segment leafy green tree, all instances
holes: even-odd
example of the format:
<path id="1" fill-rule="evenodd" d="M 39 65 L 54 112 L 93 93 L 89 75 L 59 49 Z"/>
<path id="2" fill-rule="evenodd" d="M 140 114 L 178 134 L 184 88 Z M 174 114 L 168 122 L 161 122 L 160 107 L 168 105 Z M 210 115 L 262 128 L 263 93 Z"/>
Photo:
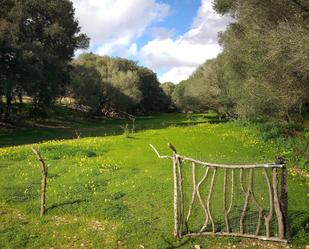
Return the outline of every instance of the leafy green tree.
<path id="1" fill-rule="evenodd" d="M 144 67 L 139 67 L 138 72 L 140 83 L 139 89 L 141 90 L 143 96 L 141 101 L 139 107 L 142 112 L 142 113 L 157 112 L 162 112 L 167 111 L 169 106 L 171 105 L 170 100 L 163 90 L 160 86 L 160 84 L 155 73 L 149 69 Z"/>
<path id="2" fill-rule="evenodd" d="M 164 111 L 167 107 L 167 98 L 162 90 L 155 74 L 150 70 L 146 68 L 138 66 L 136 62 L 120 58 L 114 58 L 106 56 L 99 56 L 91 53 L 89 54 L 82 54 L 76 61 L 77 64 L 82 65 L 95 70 L 101 75 L 101 93 L 103 102 L 101 103 L 100 107 L 105 113 L 109 110 L 125 112 L 133 114 L 143 114 L 149 112 L 153 112 Z"/>
<path id="3" fill-rule="evenodd" d="M 168 110 L 169 112 L 173 112 L 177 110 L 177 109 L 173 100 L 173 94 L 175 90 L 176 86 L 176 85 L 171 82 L 166 82 L 160 85 L 165 95 L 166 100 L 168 105 Z"/>
<path id="4" fill-rule="evenodd" d="M 68 82 L 68 64 L 74 54 L 75 49 L 88 47 L 89 39 L 83 34 L 79 34 L 80 28 L 74 17 L 74 9 L 71 1 L 67 0 L 57 0 L 53 1 L 43 0 L 1 0 L 0 4 L 1 8 L 0 13 L 0 60 L 1 76 L 0 76 L 2 92 L 6 97 L 6 116 L 9 116 L 11 102 L 17 89 L 21 89 L 29 95 L 33 97 L 35 107 L 42 110 L 52 102 L 54 98 L 63 93 L 65 83 Z"/>
<path id="5" fill-rule="evenodd" d="M 103 101 L 103 98 L 101 84 L 101 76 L 94 68 L 90 68 L 85 66 L 74 63 L 71 70 L 71 82 L 69 90 L 72 96 L 76 101 L 79 105 L 88 107 L 93 112 L 99 112 L 100 107 Z"/>
<path id="6" fill-rule="evenodd" d="M 122 72 L 124 71 L 119 71 L 113 75 L 108 83 L 110 87 L 107 87 L 107 95 L 109 98 L 111 106 L 117 110 L 133 113 L 136 107 L 140 102 L 142 98 L 142 93 L 139 88 L 139 78 L 136 72 L 132 71 Z"/>
<path id="7" fill-rule="evenodd" d="M 224 0 L 214 0 L 214 6 L 219 13 L 232 15 L 235 20 L 221 36 L 221 41 L 224 48 L 223 55 L 228 68 L 227 73 L 230 83 L 229 98 L 233 99 L 235 112 L 242 117 L 246 117 L 266 119 L 277 119 L 289 121 L 298 120 L 302 114 L 306 105 L 308 105 L 309 88 L 308 84 L 309 48 L 308 15 L 309 8 L 308 1 L 298 0 L 280 0 L 271 2 L 264 0 L 259 1 L 247 0 L 228 1 Z M 231 90 L 232 87 L 237 87 L 238 91 Z"/>

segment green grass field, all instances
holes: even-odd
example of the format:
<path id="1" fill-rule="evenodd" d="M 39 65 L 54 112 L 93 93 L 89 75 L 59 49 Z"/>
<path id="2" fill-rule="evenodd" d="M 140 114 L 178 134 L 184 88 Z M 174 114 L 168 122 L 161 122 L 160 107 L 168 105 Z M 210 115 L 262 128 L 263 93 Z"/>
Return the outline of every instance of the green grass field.
<path id="1" fill-rule="evenodd" d="M 262 242 L 248 239 L 203 237 L 192 239 L 185 238 L 178 240 L 173 237 L 173 188 L 172 165 L 168 159 L 158 159 L 148 144 L 154 144 L 162 154 L 172 154 L 167 147 L 168 142 L 173 143 L 181 154 L 217 163 L 258 163 L 273 162 L 276 155 L 282 155 L 289 158 L 292 152 L 274 141 L 265 142 L 261 140 L 257 129 L 253 126 L 243 126 L 236 122 L 220 123 L 213 114 L 196 115 L 189 120 L 182 114 L 169 114 L 150 117 L 140 117 L 136 121 L 134 134 L 124 135 L 123 126 L 128 122 L 131 128 L 131 121 L 95 120 L 91 122 L 82 122 L 62 128 L 27 128 L 23 130 L 0 132 L 0 199 L 0 248 L 159 248 L 193 248 L 197 243 L 204 248 L 286 248 L 285 244 Z M 291 248 L 303 248 L 309 244 L 308 232 L 309 208 L 308 180 L 289 172 L 288 179 L 289 203 L 289 217 L 291 225 Z M 40 172 L 38 164 L 30 149 L 30 143 L 42 142 L 34 145 L 39 148 L 49 167 L 49 176 L 47 188 L 47 213 L 43 218 L 39 218 Z M 215 216 L 219 216 L 221 211 L 217 199 L 223 199 L 219 192 L 214 196 Z M 261 196 L 266 192 L 257 175 L 255 182 Z M 189 181 L 187 179 L 186 193 L 191 191 Z M 82 135 L 80 139 L 74 138 L 76 132 Z M 197 210 L 194 218 L 198 219 L 200 215 Z M 191 178 L 188 167 L 187 178 Z M 223 184 L 218 180 L 218 186 Z"/>

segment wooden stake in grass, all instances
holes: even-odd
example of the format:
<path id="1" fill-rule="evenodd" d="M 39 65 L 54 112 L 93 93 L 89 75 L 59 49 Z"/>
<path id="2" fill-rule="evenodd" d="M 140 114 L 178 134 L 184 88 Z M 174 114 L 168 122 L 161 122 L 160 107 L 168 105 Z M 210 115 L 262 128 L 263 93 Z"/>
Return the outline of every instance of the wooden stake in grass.
<path id="1" fill-rule="evenodd" d="M 40 152 L 36 149 L 37 148 L 32 147 L 31 148 L 36 157 L 39 162 L 41 169 L 42 176 L 41 185 L 41 201 L 40 216 L 43 216 L 45 212 L 46 204 L 46 185 L 48 172 L 48 168 L 45 163 L 41 156 Z"/>

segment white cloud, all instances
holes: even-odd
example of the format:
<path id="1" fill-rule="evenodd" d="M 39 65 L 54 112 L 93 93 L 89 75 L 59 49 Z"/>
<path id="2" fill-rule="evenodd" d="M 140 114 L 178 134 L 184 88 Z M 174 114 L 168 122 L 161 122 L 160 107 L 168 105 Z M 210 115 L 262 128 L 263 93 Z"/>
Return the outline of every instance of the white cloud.
<path id="1" fill-rule="evenodd" d="M 103 54 L 109 54 L 109 55 L 125 51 L 131 48 L 133 43 L 153 21 L 162 21 L 170 12 L 170 7 L 166 4 L 156 2 L 156 0 L 132 0 L 128 1 L 118 0 L 73 0 L 76 14 L 82 28 L 82 32 L 86 33 L 91 39 L 91 45 L 90 50 Z"/>
<path id="2" fill-rule="evenodd" d="M 188 78 L 191 73 L 201 64 L 207 60 L 216 57 L 221 50 L 217 40 L 217 35 L 219 31 L 223 31 L 231 20 L 230 18 L 218 15 L 212 8 L 212 0 L 202 0 L 202 3 L 197 15 L 194 19 L 191 29 L 182 35 L 173 39 L 171 37 L 162 39 L 162 37 L 158 37 L 147 43 L 140 51 L 140 57 L 145 65 L 155 70 L 167 70 L 167 72 L 159 77 L 161 82 L 167 81 L 171 81 L 175 83 Z"/>
<path id="3" fill-rule="evenodd" d="M 185 79 L 195 71 L 196 67 L 174 67 L 159 77 L 159 81 L 162 83 L 167 82 L 179 83 L 181 81 Z"/>
<path id="4" fill-rule="evenodd" d="M 186 66 L 195 67 L 199 65 L 207 59 L 215 57 L 221 50 L 220 46 L 216 43 L 212 44 L 195 44 L 180 37 L 179 39 L 173 40 L 171 38 L 163 39 L 156 39 L 149 42 L 140 50 L 140 55 L 144 63 L 151 68 L 156 69 L 168 69 L 176 67 Z"/>

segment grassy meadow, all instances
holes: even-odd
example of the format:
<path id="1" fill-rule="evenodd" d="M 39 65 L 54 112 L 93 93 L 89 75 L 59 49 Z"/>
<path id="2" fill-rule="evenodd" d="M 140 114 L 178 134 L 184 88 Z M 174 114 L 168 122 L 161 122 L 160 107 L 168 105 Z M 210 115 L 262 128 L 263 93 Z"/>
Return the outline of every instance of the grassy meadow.
<path id="1" fill-rule="evenodd" d="M 291 230 L 291 244 L 270 243 L 247 239 L 214 237 L 185 238 L 178 240 L 173 237 L 173 186 L 172 165 L 170 159 L 158 159 L 149 144 L 156 146 L 160 153 L 170 155 L 171 151 L 167 147 L 167 143 L 171 142 L 181 154 L 215 163 L 258 163 L 273 162 L 276 155 L 284 155 L 287 159 L 292 158 L 292 151 L 286 146 L 273 140 L 263 141 L 257 128 L 252 125 L 244 125 L 238 122 L 221 122 L 212 113 L 203 115 L 164 114 L 156 116 L 137 118 L 133 127 L 132 121 L 99 119 L 88 121 L 72 122 L 68 119 L 62 120 L 61 127 L 55 125 L 35 128 L 27 128 L 9 131 L 0 131 L 0 248 L 151 248 L 155 249 L 182 248 L 194 248 L 194 244 L 206 248 L 305 248 L 309 243 L 308 233 L 309 205 L 308 180 L 289 170 L 288 180 L 289 202 L 289 215 Z M 43 218 L 39 218 L 40 194 L 40 168 L 30 148 L 35 143 L 49 167 L 49 173 L 47 185 L 47 213 Z M 219 190 L 222 185 L 222 171 L 216 184 L 218 192 L 213 196 L 214 216 L 220 221 L 222 195 Z M 254 179 L 257 197 L 266 204 L 268 199 L 263 199 L 266 194 L 263 179 L 257 173 Z M 190 169 L 189 165 L 184 164 L 186 199 L 192 191 Z M 191 227 L 197 227 L 203 216 L 196 207 L 193 211 L 194 222 Z M 294 165 L 288 160 L 288 169 Z M 255 220 L 249 220 L 248 225 L 253 224 Z M 203 173 L 199 171 L 198 177 Z"/>

